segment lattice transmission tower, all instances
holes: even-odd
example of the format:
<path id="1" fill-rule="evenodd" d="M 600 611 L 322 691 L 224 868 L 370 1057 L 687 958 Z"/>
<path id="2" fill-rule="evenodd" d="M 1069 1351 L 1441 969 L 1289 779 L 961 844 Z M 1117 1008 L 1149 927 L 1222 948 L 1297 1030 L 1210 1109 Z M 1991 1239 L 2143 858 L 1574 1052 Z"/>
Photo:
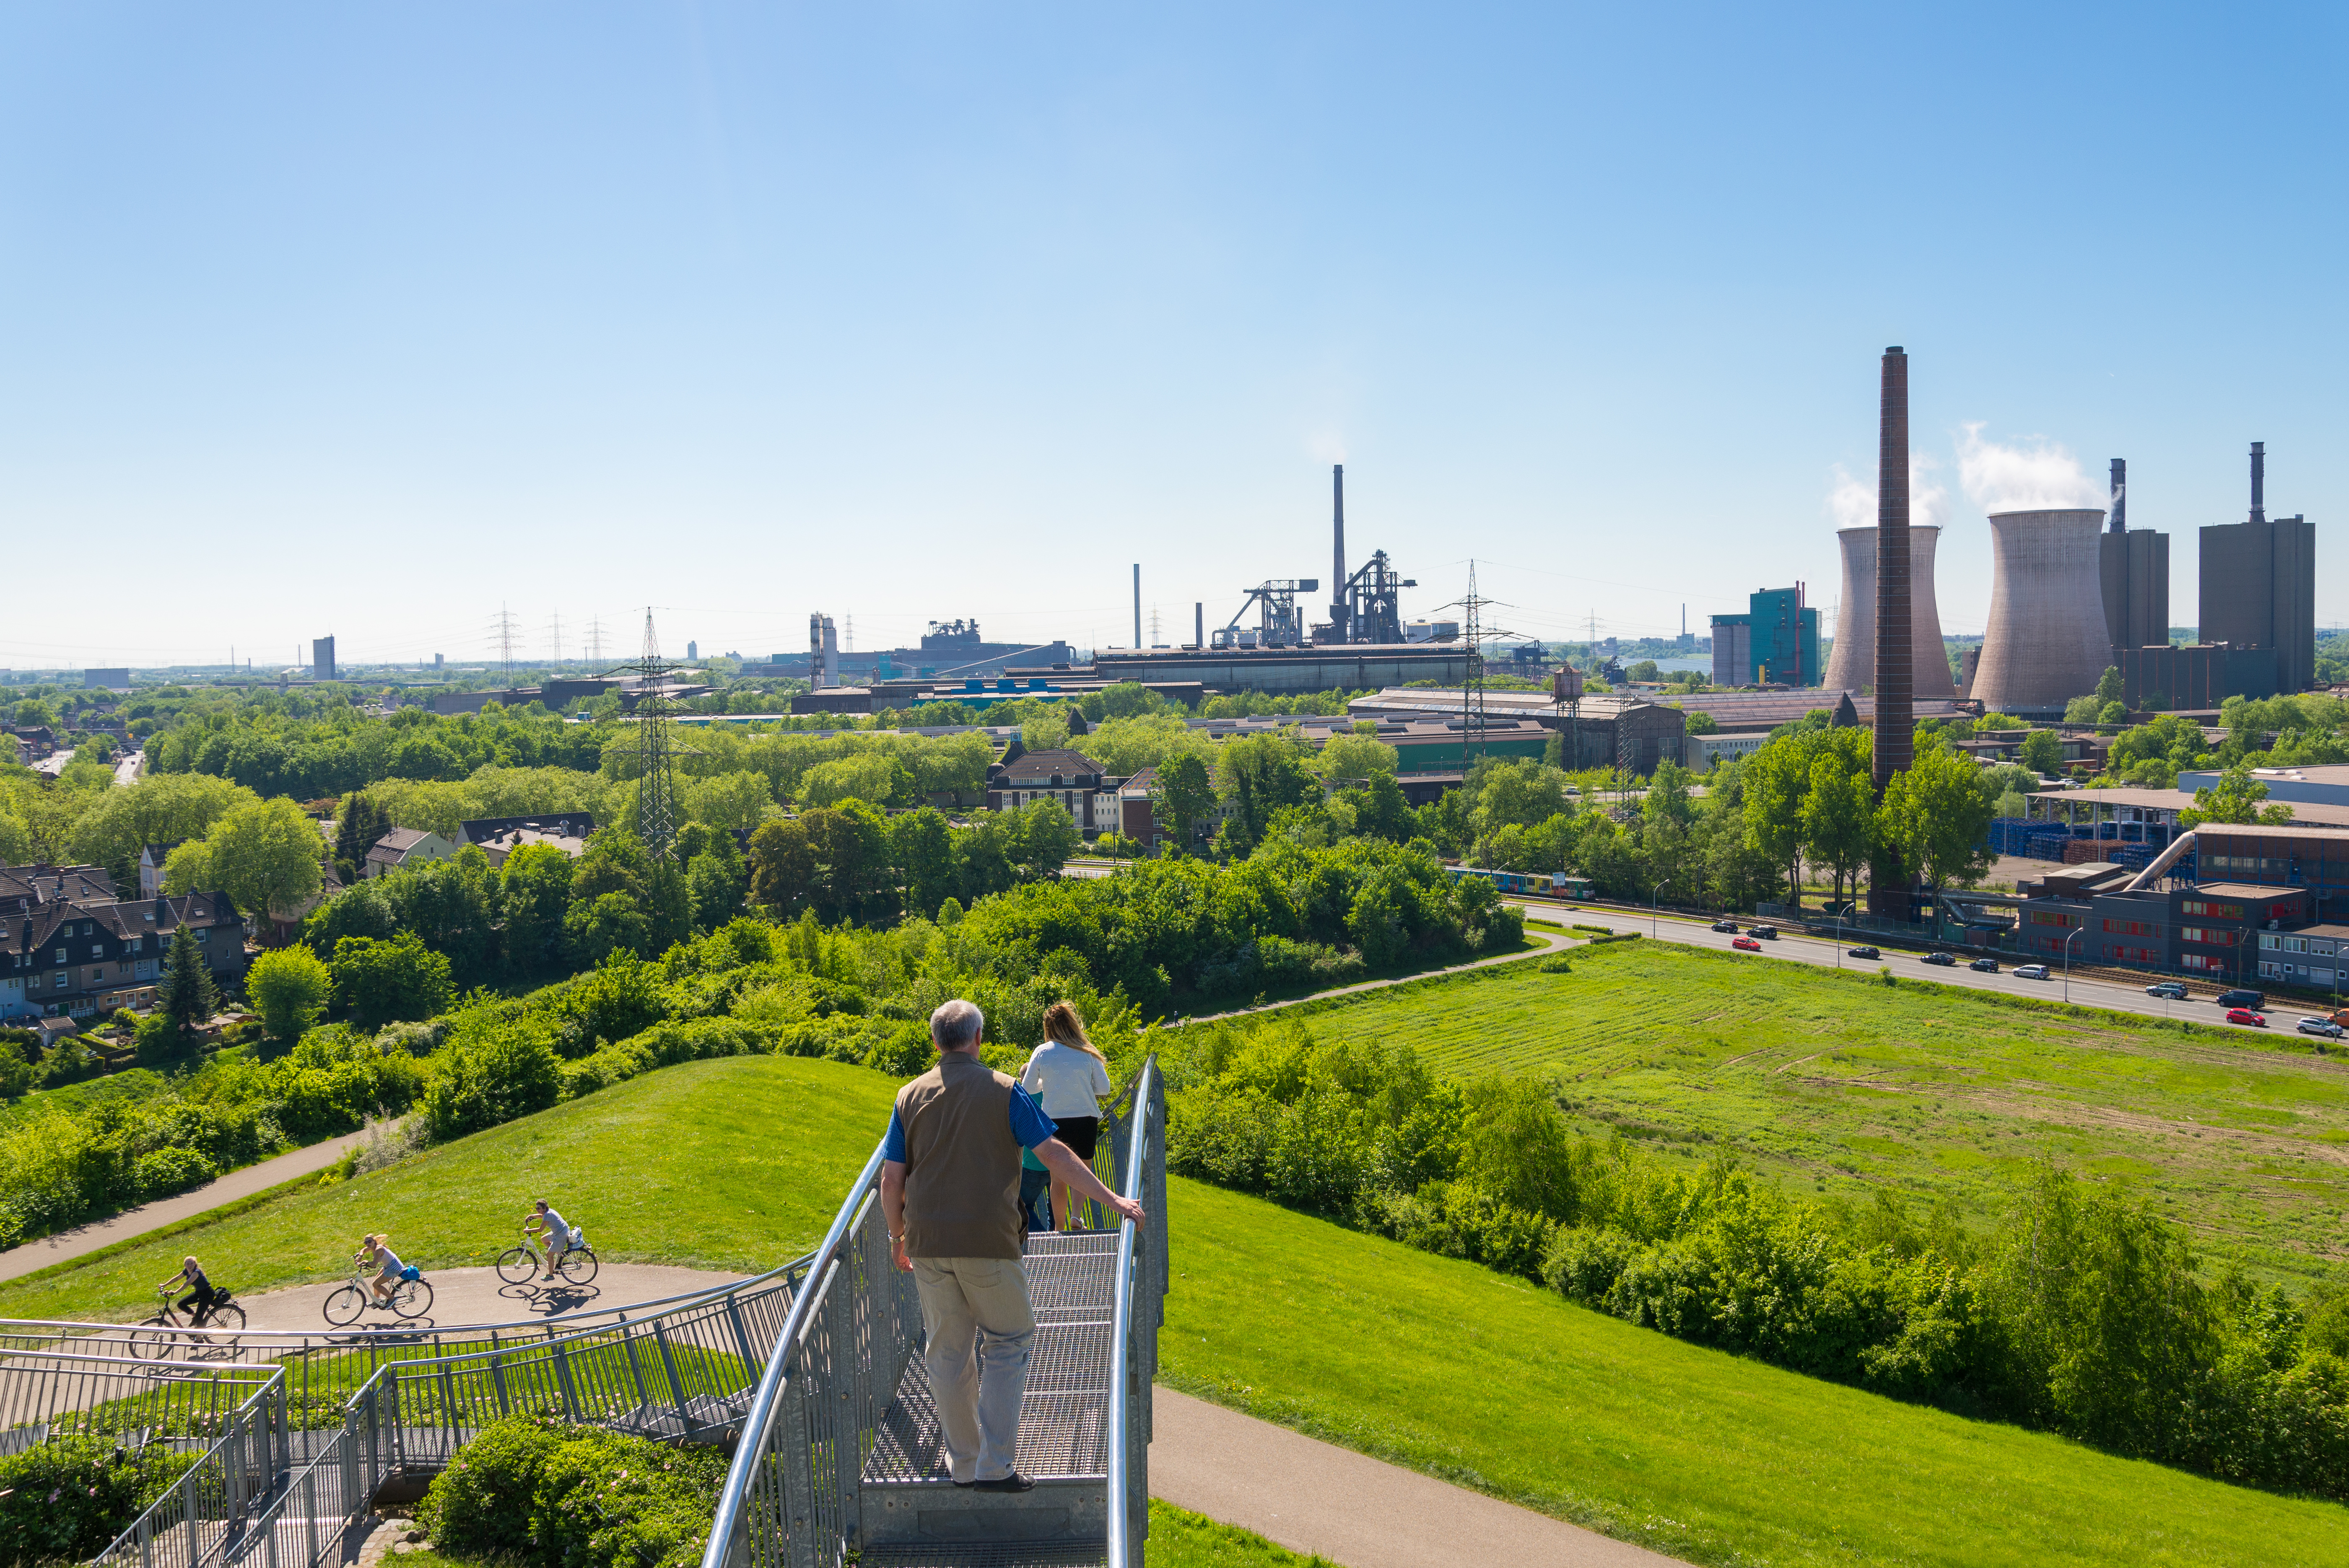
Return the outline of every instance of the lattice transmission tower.
<path id="1" fill-rule="evenodd" d="M 1443 608 L 1455 607 L 1463 611 L 1465 657 L 1464 675 L 1464 757 L 1472 762 L 1475 756 L 1484 754 L 1487 743 L 1486 693 L 1487 661 L 1484 648 L 1485 641 L 1522 636 L 1486 622 L 1486 612 L 1495 607 L 1512 607 L 1479 594 L 1475 562 L 1469 561 L 1468 592 L 1462 599 Z"/>
<path id="2" fill-rule="evenodd" d="M 592 618 L 586 635 L 585 659 L 590 667 L 600 667 L 604 659 L 604 644 L 599 618 Z"/>
<path id="3" fill-rule="evenodd" d="M 558 669 L 564 661 L 562 627 L 562 618 L 558 610 L 553 615 L 551 628 L 552 655 L 553 662 Z"/>
<path id="4" fill-rule="evenodd" d="M 491 640 L 497 649 L 504 678 L 509 688 L 512 681 L 514 649 L 518 633 L 518 620 L 502 603 L 492 627 Z"/>
<path id="5" fill-rule="evenodd" d="M 674 762 L 680 753 L 676 744 L 668 679 L 681 665 L 661 657 L 652 610 L 647 608 L 641 655 L 637 660 L 619 667 L 619 670 L 638 677 L 638 695 L 634 712 L 637 726 L 639 771 L 635 827 L 647 853 L 657 862 L 672 859 L 679 815 Z"/>

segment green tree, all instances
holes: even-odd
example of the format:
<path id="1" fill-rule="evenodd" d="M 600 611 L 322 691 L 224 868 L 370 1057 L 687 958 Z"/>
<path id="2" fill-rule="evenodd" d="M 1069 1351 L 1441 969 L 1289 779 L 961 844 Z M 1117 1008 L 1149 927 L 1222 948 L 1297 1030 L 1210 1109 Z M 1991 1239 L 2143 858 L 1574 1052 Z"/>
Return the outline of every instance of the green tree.
<path id="1" fill-rule="evenodd" d="M 1315 757 L 1315 768 L 1323 779 L 1333 784 L 1367 781 L 1380 774 L 1392 775 L 1400 764 L 1398 749 L 1376 738 L 1376 725 L 1367 721 L 1357 724 L 1352 733 L 1332 735 Z"/>
<path id="2" fill-rule="evenodd" d="M 1054 802 L 1034 801 L 1008 815 L 1010 830 L 1009 855 L 1016 872 L 1022 882 L 1057 878 L 1069 857 L 1082 846 L 1082 836 L 1071 815 Z"/>
<path id="3" fill-rule="evenodd" d="M 616 891 L 601 894 L 591 900 L 573 902 L 564 918 L 565 941 L 574 962 L 588 966 L 597 965 L 617 951 L 640 955 L 651 948 L 651 927 L 636 899 L 626 892 Z"/>
<path id="4" fill-rule="evenodd" d="M 107 867 L 120 888 L 136 888 L 139 858 L 145 845 L 202 838 L 220 819 L 233 810 L 259 801 L 253 792 L 227 780 L 198 774 L 157 774 L 128 787 L 102 791 L 73 826 L 74 852 L 85 862 Z"/>
<path id="5" fill-rule="evenodd" d="M 643 909 L 647 924 L 647 944 L 643 956 L 651 957 L 666 952 L 671 946 L 689 939 L 693 935 L 695 910 L 693 891 L 685 868 L 670 859 L 655 862 L 648 871 Z"/>
<path id="6" fill-rule="evenodd" d="M 1258 843 L 1273 815 L 1285 807 L 1319 803 L 1323 796 L 1322 785 L 1310 768 L 1310 750 L 1292 728 L 1278 733 L 1244 736 L 1226 742 L 1217 755 L 1218 795 L 1231 811 L 1226 826 L 1237 848 L 1244 852 Z"/>
<path id="7" fill-rule="evenodd" d="M 816 857 L 803 819 L 769 821 L 753 833 L 750 849 L 751 901 L 779 920 L 792 919 L 810 907 L 814 895 L 817 872 Z"/>
<path id="8" fill-rule="evenodd" d="M 721 828 L 757 829 L 774 805 L 765 774 L 753 771 L 739 770 L 686 783 L 683 792 L 688 815 L 693 821 Z"/>
<path id="9" fill-rule="evenodd" d="M 1151 784 L 1150 795 L 1154 818 L 1165 831 L 1178 851 L 1186 853 L 1196 840 L 1200 826 L 1216 810 L 1216 794 L 1205 761 L 1195 753 L 1185 752 L 1172 757 L 1159 766 Z"/>
<path id="10" fill-rule="evenodd" d="M 2025 736 L 2020 750 L 2020 760 L 2024 765 L 2044 775 L 2051 775 L 2060 772 L 2063 762 L 2061 740 L 2052 729 L 2034 728 Z"/>
<path id="11" fill-rule="evenodd" d="M 1400 785 L 1391 772 L 1371 773 L 1366 787 L 1344 792 L 1342 797 L 1355 810 L 1355 832 L 1360 836 L 1374 837 L 1399 844 L 1406 842 L 1416 833 L 1416 818 Z"/>
<path id="12" fill-rule="evenodd" d="M 502 956 L 509 968 L 523 974 L 543 973 L 561 963 L 564 916 L 569 905 L 573 869 L 569 857 L 551 844 L 529 844 L 512 849 L 500 870 L 498 909 L 502 924 Z M 362 934 L 388 935 L 388 931 Z"/>
<path id="13" fill-rule="evenodd" d="M 950 831 L 945 816 L 934 808 L 926 807 L 891 819 L 890 833 L 893 857 L 905 892 L 906 906 L 913 910 L 935 909 L 953 895 L 958 886 L 958 870 Z"/>
<path id="14" fill-rule="evenodd" d="M 2294 819 L 2291 805 L 2282 803 L 2266 804 L 2271 790 L 2265 783 L 2254 777 L 2248 763 L 2227 768 L 2217 784 L 2197 789 L 2193 805 L 2180 812 L 2178 821 L 2185 827 L 2205 823 L 2282 825 Z"/>
<path id="15" fill-rule="evenodd" d="M 401 931 L 394 940 L 383 941 L 364 938 L 345 938 L 338 941 L 329 967 L 335 1006 L 359 1027 L 371 1030 L 389 1022 L 428 1019 L 447 1009 L 452 991 L 449 959 L 429 950 L 413 931 Z"/>
<path id="16" fill-rule="evenodd" d="M 1743 763 L 1744 815 L 1749 844 L 1779 867 L 1797 904 L 1801 888 L 1800 862 L 1804 835 L 1804 809 L 1812 777 L 1813 745 L 1809 734 L 1793 732 L 1774 736 Z"/>
<path id="17" fill-rule="evenodd" d="M 202 841 L 201 857 L 175 852 L 166 864 L 166 891 L 220 891 L 244 911 L 258 916 L 289 919 L 323 887 L 322 859 L 326 849 L 317 828 L 292 799 L 279 798 L 240 807 L 221 817 Z M 199 888 L 184 880 L 200 867 L 206 885 Z"/>
<path id="18" fill-rule="evenodd" d="M 1910 768 L 1894 774 L 1878 811 L 1876 831 L 1879 843 L 1896 851 L 1904 866 L 1922 875 L 1928 886 L 1938 890 L 1953 883 L 1969 886 L 1986 871 L 1993 857 L 1986 843 L 1993 801 L 1984 794 L 1974 762 L 1937 741 L 1919 752 Z"/>
<path id="19" fill-rule="evenodd" d="M 176 927 L 168 949 L 155 1011 L 157 1016 L 166 1021 L 176 1042 L 185 1044 L 218 1010 L 218 993 L 202 944 L 197 941 L 194 928 L 184 921 Z"/>
<path id="20" fill-rule="evenodd" d="M 266 952 L 255 959 L 245 975 L 246 994 L 259 1013 L 267 1034 L 280 1041 L 294 1041 L 318 1018 L 332 997 L 332 978 L 327 967 L 305 947 L 296 945 Z"/>
<path id="21" fill-rule="evenodd" d="M 749 868 L 733 831 L 727 829 L 706 829 L 697 823 L 680 836 L 679 853 L 686 868 L 686 880 L 691 895 L 693 924 L 698 930 L 714 930 L 735 918 L 741 910 L 749 885 Z"/>
<path id="22" fill-rule="evenodd" d="M 1858 870 L 1869 863 L 1873 851 L 1875 803 L 1872 780 L 1864 762 L 1857 765 L 1847 748 L 1826 749 L 1813 761 L 1810 786 L 1802 807 L 1802 838 L 1805 856 L 1816 867 L 1824 865 L 1831 871 L 1835 899 L 1841 901 L 1856 889 Z"/>
<path id="23" fill-rule="evenodd" d="M 356 791 L 345 795 L 339 805 L 334 855 L 342 879 L 347 887 L 365 876 L 367 854 L 396 826 L 388 811 L 374 795 Z"/>
<path id="24" fill-rule="evenodd" d="M 2100 708 L 2106 705 L 2125 701 L 2125 684 L 2120 672 L 2116 667 L 2108 666 L 2100 676 L 2094 693 Z"/>
<path id="25" fill-rule="evenodd" d="M 1505 760 L 1485 757 L 1472 768 L 1463 790 L 1474 803 L 1470 810 L 1470 821 L 1478 836 L 1491 835 L 1505 826 L 1532 826 L 1569 809 L 1564 774 L 1529 759 Z"/>
<path id="26" fill-rule="evenodd" d="M 874 805 L 853 796 L 836 806 L 804 812 L 802 816 L 816 862 L 815 907 L 819 919 L 828 924 L 844 920 L 879 922 L 895 913 L 895 877 L 889 853 L 886 818 Z"/>

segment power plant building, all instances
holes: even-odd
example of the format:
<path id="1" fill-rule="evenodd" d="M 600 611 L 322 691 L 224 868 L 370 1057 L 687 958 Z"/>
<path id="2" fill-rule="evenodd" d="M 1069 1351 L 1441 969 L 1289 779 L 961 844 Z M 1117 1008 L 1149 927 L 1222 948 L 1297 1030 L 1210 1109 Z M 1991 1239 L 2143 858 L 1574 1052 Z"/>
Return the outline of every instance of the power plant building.
<path id="1" fill-rule="evenodd" d="M 333 636 L 314 639 L 312 662 L 314 678 L 320 680 L 336 680 L 336 640 Z"/>
<path id="2" fill-rule="evenodd" d="M 2108 528 L 2099 540 L 2099 576 L 2109 644 L 2115 650 L 2130 650 L 2168 644 L 2170 625 L 2168 535 L 2147 530 L 2129 531 L 2127 524 L 2127 474 L 2125 459 L 2112 459 L 2111 463 L 2111 502 Z"/>
<path id="3" fill-rule="evenodd" d="M 1989 517 L 1993 541 L 1993 583 L 1988 626 L 1970 696 L 1991 711 L 2029 716 L 2060 714 L 2070 699 L 2093 693 L 2113 654 L 2105 607 L 2099 540 L 2105 514 L 2101 508 L 2062 508 L 1995 513 Z"/>
<path id="4" fill-rule="evenodd" d="M 1835 639 L 1826 660 L 1825 686 L 1852 691 L 1872 691 L 1876 682 L 1877 527 L 1862 526 L 1837 530 L 1842 581 Z M 1938 525 L 1912 525 L 1909 531 L 1910 560 L 1910 628 L 1913 698 L 1939 701 L 1956 696 L 1939 619 L 1934 584 L 1935 553 L 1940 530 Z"/>
<path id="5" fill-rule="evenodd" d="M 1803 584 L 1785 588 L 1759 590 L 1750 596 L 1747 614 L 1712 617 L 1713 684 L 1735 687 L 1764 683 L 1794 687 L 1820 685 L 1822 679 L 1818 610 L 1806 606 Z"/>
<path id="6" fill-rule="evenodd" d="M 2273 650 L 2273 690 L 2289 692 L 2307 690 L 2315 684 L 2313 583 L 2313 525 L 2299 515 L 2270 521 L 2264 513 L 2264 443 L 2251 446 L 2251 504 L 2245 523 L 2202 527 L 2199 541 L 2199 636 L 2207 643 Z"/>

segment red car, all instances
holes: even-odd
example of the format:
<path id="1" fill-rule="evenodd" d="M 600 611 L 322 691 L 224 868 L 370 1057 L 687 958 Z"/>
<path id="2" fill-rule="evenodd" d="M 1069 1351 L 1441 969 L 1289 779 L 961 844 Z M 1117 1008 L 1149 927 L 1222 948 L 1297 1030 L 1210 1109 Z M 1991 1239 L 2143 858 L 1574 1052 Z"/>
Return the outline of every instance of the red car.
<path id="1" fill-rule="evenodd" d="M 1763 950 L 1759 941 L 1749 936 L 1741 935 L 1733 940 L 1733 949 L 1758 952 Z"/>
<path id="2" fill-rule="evenodd" d="M 2231 1023 L 2261 1027 L 2266 1027 L 2266 1020 L 2262 1014 L 2245 1008 L 2232 1008 L 2226 1013 L 2226 1021 Z"/>

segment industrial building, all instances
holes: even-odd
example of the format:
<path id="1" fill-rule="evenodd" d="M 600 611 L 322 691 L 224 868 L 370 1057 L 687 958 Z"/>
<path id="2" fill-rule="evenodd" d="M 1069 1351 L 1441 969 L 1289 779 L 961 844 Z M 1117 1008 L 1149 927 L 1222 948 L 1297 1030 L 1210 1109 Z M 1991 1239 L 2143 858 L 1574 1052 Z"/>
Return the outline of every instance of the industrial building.
<path id="1" fill-rule="evenodd" d="M 1564 710 L 1547 692 L 1487 691 L 1483 697 L 1487 739 L 1495 754 L 1506 754 L 1498 742 L 1506 731 L 1515 729 L 1529 742 L 1535 731 L 1558 732 L 1568 737 L 1562 760 L 1568 768 L 1628 766 L 1634 774 L 1648 775 L 1664 760 L 1684 763 L 1685 712 L 1632 694 L 1594 694 L 1584 697 L 1572 711 Z M 1438 718 L 1456 727 L 1466 724 L 1468 711 L 1467 694 L 1459 689 L 1387 689 L 1349 702 L 1349 716 L 1387 722 Z"/>
<path id="2" fill-rule="evenodd" d="M 1459 682 L 1466 679 L 1467 650 L 1464 643 L 1398 643 L 1389 644 L 1341 644 L 1293 649 L 1097 650 L 1090 674 L 1103 682 L 1135 680 L 1146 685 L 1181 681 L 1196 682 L 1208 691 L 1229 693 L 1260 691 L 1274 695 L 1339 690 L 1372 690 L 1420 680 Z"/>
<path id="3" fill-rule="evenodd" d="M 2273 691 L 2303 691 L 2315 684 L 2313 526 L 2300 515 L 2269 520 L 2264 508 L 2264 442 L 2253 442 L 2251 451 L 2251 507 L 2245 522 L 2201 528 L 2199 636 L 2207 643 L 2273 651 Z"/>
<path id="4" fill-rule="evenodd" d="M 819 613 L 811 616 L 811 653 L 794 655 L 772 654 L 767 660 L 744 662 L 739 672 L 745 677 L 810 679 L 812 669 L 818 673 L 810 684 L 818 688 L 837 687 L 844 679 L 944 680 L 999 676 L 1013 664 L 1067 664 L 1074 654 L 1064 639 L 1036 644 L 985 641 L 976 618 L 930 622 L 917 647 L 861 651 L 843 649 L 830 618 Z"/>
<path id="5" fill-rule="evenodd" d="M 1794 687 L 1816 686 L 1825 679 L 1820 654 L 1819 612 L 1805 604 L 1805 586 L 1799 583 L 1789 588 L 1758 590 L 1750 596 L 1747 614 L 1712 617 L 1713 685 L 1743 686 L 1766 683 Z"/>
<path id="6" fill-rule="evenodd" d="M 2269 801 L 2293 804 L 2296 817 L 2306 815 L 2304 807 L 2322 805 L 2349 809 L 2349 765 L 2323 764 L 2253 769 L 2251 776 L 2267 786 Z M 2185 770 L 2178 775 L 2178 788 L 2184 793 L 2218 785 L 2222 775 L 2217 771 Z"/>
<path id="7" fill-rule="evenodd" d="M 332 636 L 313 639 L 312 663 L 314 678 L 320 680 L 336 680 L 336 639 Z"/>
<path id="8" fill-rule="evenodd" d="M 2228 696 L 2264 698 L 2277 694 L 2277 659 L 2273 649 L 2241 648 L 2221 642 L 2181 645 L 2160 642 L 2138 647 L 2117 646 L 2114 657 L 2123 682 L 2123 701 L 2132 710 L 2195 711 L 2218 709 Z"/>
<path id="9" fill-rule="evenodd" d="M 2168 535 L 2142 528 L 2131 533 L 2127 524 L 2127 460 L 2115 458 L 2110 464 L 2110 505 L 2107 530 L 2099 539 L 2099 576 L 2109 645 L 2118 652 L 2168 643 L 2170 624 Z"/>
<path id="10" fill-rule="evenodd" d="M 2033 717 L 2059 717 L 2070 699 L 2093 692 L 2113 656 L 2104 597 L 2100 537 L 2105 514 L 2100 508 L 2066 508 L 2002 512 L 1989 515 L 1993 542 L 1993 584 L 1987 631 L 1970 694 L 1988 711 Z"/>
<path id="11" fill-rule="evenodd" d="M 1878 528 L 1863 526 L 1837 530 L 1842 577 L 1835 639 L 1825 667 L 1824 687 L 1856 691 L 1872 690 L 1875 683 Z M 1941 634 L 1934 583 L 1935 555 L 1940 528 L 1935 524 L 1909 528 L 1911 680 L 1914 697 L 1922 700 L 1948 700 L 1957 694 Z"/>

